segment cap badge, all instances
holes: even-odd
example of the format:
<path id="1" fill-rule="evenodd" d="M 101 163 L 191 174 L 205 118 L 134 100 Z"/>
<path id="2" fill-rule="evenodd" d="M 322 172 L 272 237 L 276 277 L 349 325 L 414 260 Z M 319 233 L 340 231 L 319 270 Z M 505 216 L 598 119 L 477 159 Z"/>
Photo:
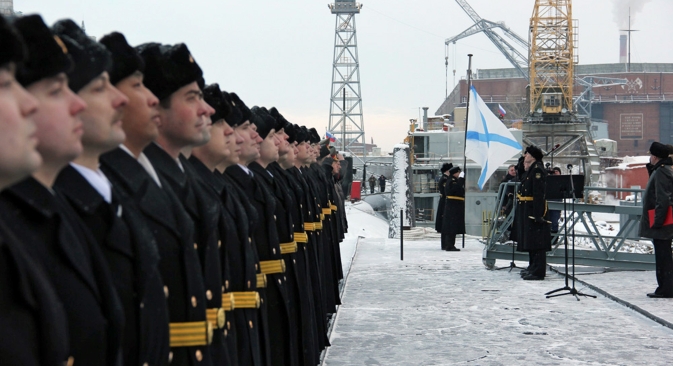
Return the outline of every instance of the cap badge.
<path id="1" fill-rule="evenodd" d="M 190 63 L 194 63 L 195 61 L 191 54 L 189 54 L 189 61 Z"/>
<path id="2" fill-rule="evenodd" d="M 64 54 L 68 54 L 68 50 L 66 46 L 62 40 L 61 39 L 61 38 L 56 35 L 52 36 L 54 37 L 55 42 L 59 45 L 61 49 Z"/>

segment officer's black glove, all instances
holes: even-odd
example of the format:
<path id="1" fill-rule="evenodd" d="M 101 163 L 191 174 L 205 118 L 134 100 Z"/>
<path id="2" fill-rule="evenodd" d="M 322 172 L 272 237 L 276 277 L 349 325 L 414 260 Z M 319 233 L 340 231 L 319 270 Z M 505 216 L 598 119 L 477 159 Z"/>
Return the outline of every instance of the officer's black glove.
<path id="1" fill-rule="evenodd" d="M 529 216 L 529 220 L 530 219 L 534 221 L 539 224 L 543 224 L 552 223 L 548 221 L 541 217 L 537 217 Z"/>

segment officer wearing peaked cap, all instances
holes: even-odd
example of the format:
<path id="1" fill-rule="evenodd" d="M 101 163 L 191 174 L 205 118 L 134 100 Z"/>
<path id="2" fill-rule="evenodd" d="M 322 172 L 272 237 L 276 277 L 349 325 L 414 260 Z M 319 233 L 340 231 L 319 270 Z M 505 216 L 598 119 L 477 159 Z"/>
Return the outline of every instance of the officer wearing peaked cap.
<path id="1" fill-rule="evenodd" d="M 57 22 L 52 28 L 70 48 L 76 66 L 68 73 L 70 86 L 89 104 L 80 117 L 85 125 L 83 140 L 83 154 L 59 173 L 54 188 L 61 193 L 90 231 L 104 254 L 113 276 L 115 286 L 124 310 L 125 322 L 122 350 L 123 364 L 128 365 L 141 365 L 145 363 L 156 365 L 167 364 L 169 351 L 168 314 L 161 276 L 158 270 L 159 256 L 156 242 L 148 226 L 144 224 L 141 214 L 131 199 L 109 183 L 108 177 L 99 169 L 99 155 L 103 152 L 117 148 L 125 139 L 121 123 L 110 125 L 110 119 L 119 118 L 129 99 L 111 84 L 107 70 L 111 69 L 111 53 L 101 44 L 91 39 L 70 19 Z"/>
<path id="2" fill-rule="evenodd" d="M 521 232 L 519 238 L 523 251 L 529 251 L 529 267 L 523 274 L 523 280 L 543 280 L 546 272 L 546 252 L 551 250 L 551 226 L 547 218 L 547 208 L 545 196 L 547 171 L 542 163 L 543 153 L 537 146 L 531 145 L 526 148 L 523 161 L 524 171 L 517 194 L 517 200 L 519 207 L 516 214 L 519 215 Z"/>
<path id="3" fill-rule="evenodd" d="M 45 271 L 65 310 L 68 327 L 71 360 L 88 365 L 118 365 L 124 318 L 108 267 L 97 243 L 61 194 L 53 191 L 53 184 L 58 172 L 81 153 L 81 123 L 77 117 L 87 105 L 68 88 L 66 73 L 73 67 L 67 48 L 59 36 L 54 36 L 39 15 L 31 15 L 15 19 L 14 25 L 22 35 L 29 49 L 29 60 L 21 65 L 18 71 L 19 81 L 42 103 L 33 118 L 37 126 L 36 135 L 40 142 L 38 149 L 43 158 L 43 164 L 28 178 L 3 191 L 0 197 L 0 213 L 9 227 L 20 228 L 15 233 L 32 259 Z"/>
<path id="4" fill-rule="evenodd" d="M 446 196 L 445 201 L 445 207 L 442 230 L 442 249 L 446 251 L 460 251 L 455 245 L 455 241 L 456 235 L 465 233 L 465 182 L 464 178 L 460 176 L 461 168 L 457 166 L 453 166 L 448 171 L 449 176 L 445 185 L 444 192 Z"/>

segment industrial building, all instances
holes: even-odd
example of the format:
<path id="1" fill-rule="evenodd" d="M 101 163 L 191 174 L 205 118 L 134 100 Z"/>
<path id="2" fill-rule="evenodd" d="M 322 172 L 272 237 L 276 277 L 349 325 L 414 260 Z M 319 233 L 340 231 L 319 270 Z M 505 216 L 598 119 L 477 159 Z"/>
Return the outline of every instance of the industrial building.
<path id="1" fill-rule="evenodd" d="M 617 63 L 615 64 L 577 65 L 574 74 L 579 78 L 590 76 L 627 79 L 626 85 L 593 87 L 588 97 L 591 101 L 592 132 L 595 138 L 607 138 L 616 141 L 616 148 L 613 154 L 618 157 L 644 155 L 653 140 L 673 145 L 673 64 L 645 63 Z M 528 82 L 516 68 L 477 70 L 473 77 L 472 83 L 485 102 L 497 113 L 500 104 L 507 112 L 503 122 L 516 125 L 529 113 Z M 461 80 L 435 113 L 437 115 L 453 115 L 456 108 L 465 107 L 467 100 L 467 80 Z M 576 98 L 585 89 L 576 83 L 573 94 Z M 607 133 L 599 133 L 605 128 Z"/>

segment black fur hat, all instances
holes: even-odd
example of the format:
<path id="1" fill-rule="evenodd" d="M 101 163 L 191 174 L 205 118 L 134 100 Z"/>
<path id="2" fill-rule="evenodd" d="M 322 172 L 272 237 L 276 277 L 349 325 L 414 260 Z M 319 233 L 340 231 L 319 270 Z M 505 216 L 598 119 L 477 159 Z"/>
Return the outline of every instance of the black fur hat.
<path id="1" fill-rule="evenodd" d="M 316 144 L 320 143 L 321 139 L 320 136 L 315 128 L 311 128 L 310 130 L 309 128 L 309 133 L 310 143 L 312 144 Z"/>
<path id="2" fill-rule="evenodd" d="M 233 106 L 238 109 L 241 115 L 241 120 L 240 124 L 245 123 L 245 122 L 250 120 L 251 111 L 250 110 L 246 105 L 239 97 L 237 94 L 232 92 L 232 93 L 228 94 L 230 95 L 230 99 Z"/>
<path id="3" fill-rule="evenodd" d="M 441 168 L 440 170 L 443 174 L 444 173 L 450 170 L 453 166 L 453 164 L 451 163 L 444 163 Z"/>
<path id="4" fill-rule="evenodd" d="M 534 145 L 531 145 L 526 148 L 525 152 L 526 152 L 536 159 L 537 161 L 541 161 L 543 158 L 543 153 L 540 148 Z"/>
<path id="5" fill-rule="evenodd" d="M 73 63 L 66 46 L 60 37 L 54 35 L 39 15 L 30 15 L 17 18 L 13 21 L 13 25 L 22 37 L 28 49 L 28 59 L 20 65 L 17 71 L 17 80 L 24 86 L 28 86 L 40 80 L 58 75 L 59 73 L 71 71 Z"/>
<path id="6" fill-rule="evenodd" d="M 296 125 L 293 125 L 296 135 L 296 140 L 298 143 L 309 142 L 309 137 L 308 130 L 303 126 L 299 126 L 295 124 Z"/>
<path id="7" fill-rule="evenodd" d="M 100 39 L 100 43 L 104 45 L 112 54 L 112 66 L 109 71 L 110 75 L 110 80 L 113 85 L 119 82 L 137 71 L 144 72 L 145 68 L 145 64 L 143 59 L 133 47 L 129 45 L 124 35 L 118 32 L 113 32 Z"/>
<path id="8" fill-rule="evenodd" d="M 145 70 L 144 83 L 160 100 L 164 100 L 169 97 L 177 90 L 193 82 L 197 82 L 199 88 L 203 89 L 205 85 L 203 74 L 201 69 L 192 56 L 187 46 L 183 43 L 175 45 L 162 45 L 155 43 L 148 43 L 135 47 L 145 62 Z"/>
<path id="9" fill-rule="evenodd" d="M 287 135 L 288 137 L 287 141 L 291 144 L 298 140 L 296 140 L 296 131 L 293 125 L 289 124 L 284 127 L 284 131 Z"/>
<path id="10" fill-rule="evenodd" d="M 462 171 L 460 167 L 458 166 L 454 166 L 449 169 L 449 174 L 452 175 L 458 172 L 460 172 Z"/>
<path id="11" fill-rule="evenodd" d="M 220 89 L 219 84 L 215 83 L 207 86 L 203 89 L 204 97 L 205 102 L 211 106 L 215 111 L 215 112 L 211 117 L 212 122 L 215 123 L 222 120 L 225 120 L 225 116 L 229 114 L 230 109 L 229 104 L 224 101 L 222 92 Z"/>
<path id="12" fill-rule="evenodd" d="M 23 61 L 27 58 L 27 49 L 20 35 L 7 21 L 1 14 L 0 17 L 0 67 L 10 62 L 19 63 Z"/>
<path id="13" fill-rule="evenodd" d="M 668 158 L 669 154 L 673 153 L 667 146 L 659 142 L 653 142 L 650 147 L 648 152 L 652 155 L 662 159 Z"/>
<path id="14" fill-rule="evenodd" d="M 53 33 L 61 37 L 70 50 L 70 54 L 74 62 L 74 68 L 68 73 L 69 82 L 69 86 L 75 93 L 79 92 L 82 88 L 105 71 L 107 71 L 111 68 L 112 62 L 111 54 L 102 44 L 95 41 L 91 38 L 75 23 L 70 19 L 59 20 L 52 28 Z"/>
<path id="15" fill-rule="evenodd" d="M 280 114 L 276 107 L 272 107 L 269 111 L 269 114 L 276 119 L 276 127 L 274 128 L 277 132 L 278 130 L 287 128 L 287 126 L 291 125 L 284 117 L 282 114 Z"/>
<path id="16" fill-rule="evenodd" d="M 274 129 L 275 119 L 264 110 L 266 109 L 256 106 L 251 109 L 251 116 L 250 121 L 257 126 L 257 133 L 264 139 L 266 138 L 272 129 Z"/>
<path id="17" fill-rule="evenodd" d="M 229 111 L 225 118 L 228 124 L 232 127 L 237 127 L 242 121 L 243 123 L 241 111 L 233 105 L 230 94 L 224 91 L 222 93 L 223 104 L 227 104 Z"/>

